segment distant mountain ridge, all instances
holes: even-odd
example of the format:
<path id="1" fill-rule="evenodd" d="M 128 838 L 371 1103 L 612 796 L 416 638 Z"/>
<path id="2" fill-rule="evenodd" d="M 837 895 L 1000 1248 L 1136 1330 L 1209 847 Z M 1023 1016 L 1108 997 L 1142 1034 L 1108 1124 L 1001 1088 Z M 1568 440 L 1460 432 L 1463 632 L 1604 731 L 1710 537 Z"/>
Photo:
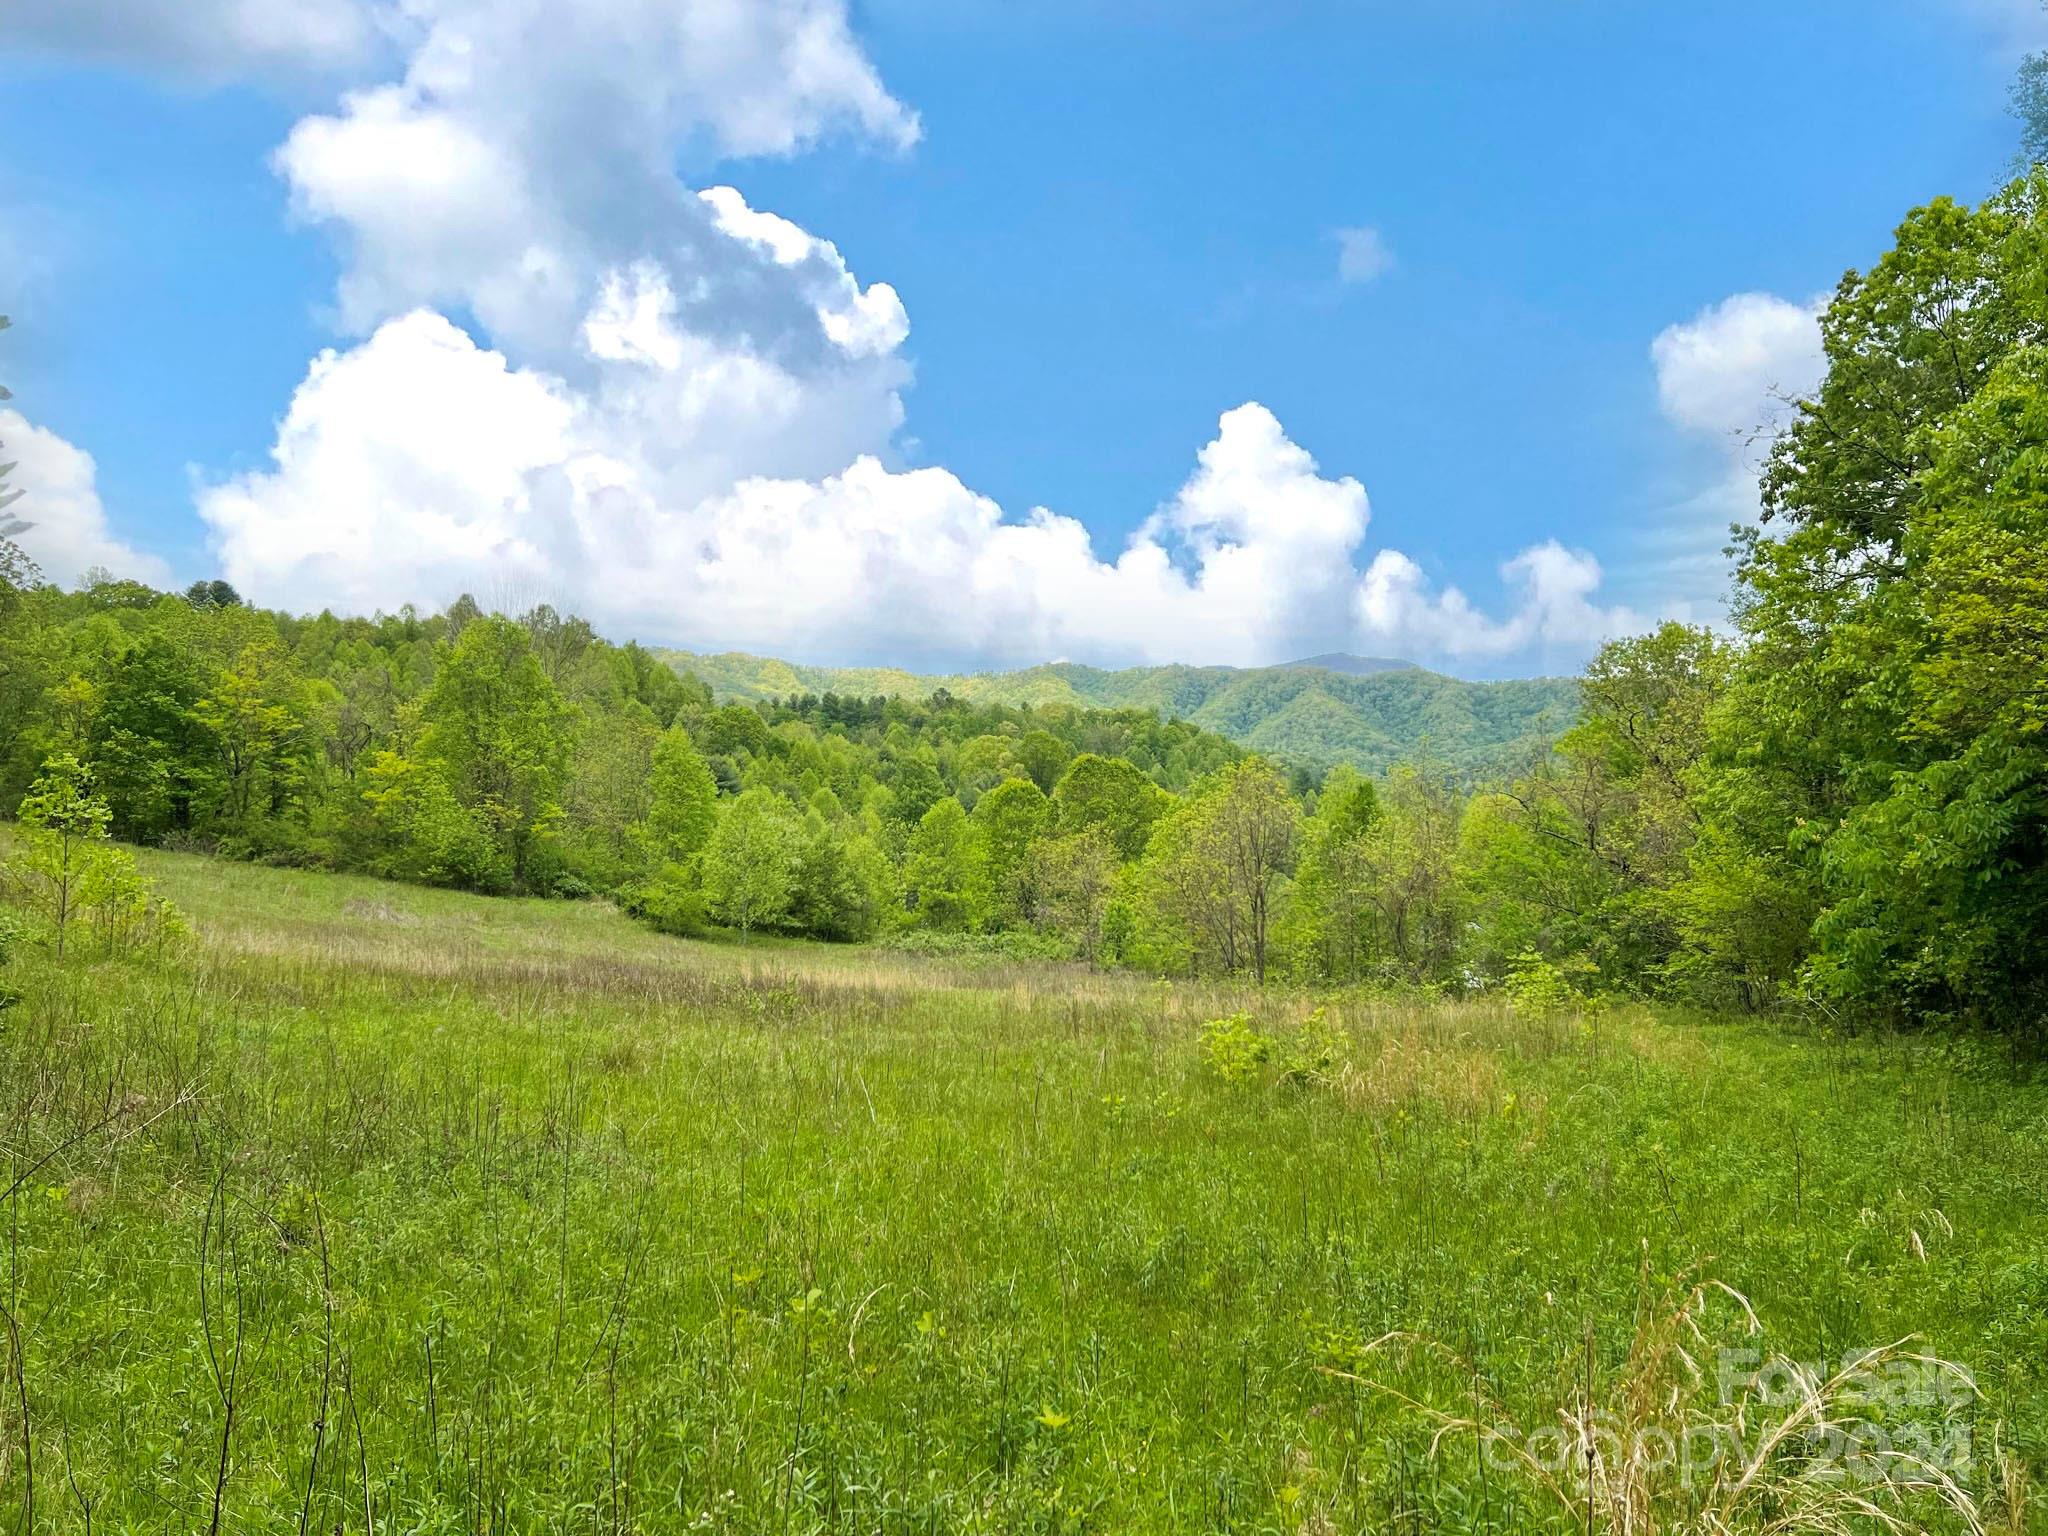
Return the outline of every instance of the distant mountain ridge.
<path id="1" fill-rule="evenodd" d="M 1318 767 L 1344 762 L 1373 773 L 1399 762 L 1425 759 L 1473 780 L 1516 767 L 1577 716 L 1577 684 L 1570 679 L 1544 678 L 1483 682 L 1451 678 L 1404 661 L 1333 654 L 1258 668 L 1173 665 L 1110 670 L 1059 661 L 1006 672 L 922 674 L 899 669 L 810 666 L 735 652 L 707 654 L 670 650 L 659 653 L 672 667 L 695 674 L 724 699 L 751 701 L 808 693 L 923 698 L 941 688 L 962 699 L 1016 705 L 1147 709 L 1202 726 L 1252 749 Z"/>
<path id="2" fill-rule="evenodd" d="M 1286 668 L 1327 670 L 1351 676 L 1366 676 L 1395 671 L 1421 670 L 1415 663 L 1397 659 L 1357 656 L 1344 653 L 1329 653 L 1282 664 Z"/>

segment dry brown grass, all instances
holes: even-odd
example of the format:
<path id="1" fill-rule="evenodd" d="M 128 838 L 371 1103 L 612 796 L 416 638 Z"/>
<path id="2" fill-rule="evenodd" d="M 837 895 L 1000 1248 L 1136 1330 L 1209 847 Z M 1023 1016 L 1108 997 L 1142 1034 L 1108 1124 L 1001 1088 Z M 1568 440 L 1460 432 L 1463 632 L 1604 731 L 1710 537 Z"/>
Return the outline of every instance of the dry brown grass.
<path id="1" fill-rule="evenodd" d="M 1347 1106 L 1377 1115 L 1427 1102 L 1457 1117 L 1473 1118 L 1501 1108 L 1507 1097 L 1499 1060 L 1465 1036 L 1446 1039 L 1440 1030 L 1419 1020 L 1412 1019 L 1371 1030 L 1360 1039 L 1362 1057 L 1344 1065 L 1336 1076 L 1335 1087 Z"/>

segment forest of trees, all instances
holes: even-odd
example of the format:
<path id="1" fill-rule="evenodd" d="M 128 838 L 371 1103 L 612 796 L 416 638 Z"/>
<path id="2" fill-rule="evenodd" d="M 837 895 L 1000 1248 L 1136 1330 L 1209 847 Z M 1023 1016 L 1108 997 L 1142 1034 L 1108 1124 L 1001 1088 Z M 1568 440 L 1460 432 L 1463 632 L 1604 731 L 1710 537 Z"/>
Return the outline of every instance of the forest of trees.
<path id="1" fill-rule="evenodd" d="M 1378 774 L 1425 751 L 1432 762 L 1469 782 L 1515 767 L 1572 721 L 1577 708 L 1573 681 L 1557 677 L 1480 681 L 1451 677 L 1402 662 L 1333 655 L 1263 667 L 1164 665 L 1110 671 L 1070 662 L 1045 663 L 1019 670 L 936 676 L 891 669 L 806 666 L 741 653 L 701 654 L 666 650 L 660 653 L 711 685 L 721 698 L 758 702 L 804 692 L 922 697 L 940 688 L 972 702 L 1154 710 L 1225 735 L 1245 747 L 1319 769 L 1344 764 Z"/>
<path id="2" fill-rule="evenodd" d="M 0 598 L 0 799 L 83 793 L 118 839 L 495 891 L 610 896 L 663 928 L 1024 947 L 1171 974 L 1233 973 L 1316 984 L 1480 988 L 1510 978 L 1756 1009 L 1792 1001 L 1842 1014 L 2040 1030 L 2048 916 L 2048 178 L 2034 171 L 1974 209 L 1943 200 L 1912 212 L 1877 265 L 1844 278 L 1823 321 L 1829 373 L 1768 458 L 1764 526 L 1739 535 L 1732 633 L 1669 626 L 1605 648 L 1581 679 L 1579 721 L 1515 772 L 1472 788 L 1441 765 L 1414 763 L 1377 776 L 1287 766 L 1155 713 L 813 694 L 721 707 L 702 683 L 543 606 L 515 620 L 462 601 L 437 617 L 295 618 L 250 608 L 221 582 L 172 595 L 101 577 L 70 593 L 44 583 L 10 546 Z"/>

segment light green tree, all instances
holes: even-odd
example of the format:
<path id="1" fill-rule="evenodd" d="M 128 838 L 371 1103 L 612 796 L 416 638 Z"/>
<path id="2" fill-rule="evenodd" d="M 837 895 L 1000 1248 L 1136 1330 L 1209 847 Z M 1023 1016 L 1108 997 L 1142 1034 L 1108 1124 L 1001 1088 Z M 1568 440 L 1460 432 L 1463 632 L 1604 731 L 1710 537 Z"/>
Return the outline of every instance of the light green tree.
<path id="1" fill-rule="evenodd" d="M 978 806 L 979 798 L 1002 783 L 1026 775 L 1018 759 L 1015 739 L 996 734 L 985 734 L 963 742 L 951 756 L 950 775 L 956 794 L 969 809 Z"/>
<path id="2" fill-rule="evenodd" d="M 649 863 L 661 863 L 661 853 L 650 845 L 646 827 L 655 798 L 655 761 L 662 733 L 651 712 L 636 700 L 629 700 L 606 720 L 604 728 L 580 731 L 562 795 L 565 850 L 571 852 L 578 867 L 604 885 L 618 885 L 644 872 Z"/>
<path id="3" fill-rule="evenodd" d="M 642 829 L 643 841 L 658 860 L 679 864 L 702 850 L 710 838 L 716 822 L 717 785 L 706 762 L 687 733 L 677 726 L 662 734 L 654 750 L 650 779 L 650 803 Z"/>
<path id="4" fill-rule="evenodd" d="M 534 844 L 560 813 L 559 799 L 573 743 L 572 715 L 536 657 L 526 629 L 495 614 L 467 622 L 438 673 L 421 709 L 426 726 L 419 745 L 419 757 L 440 769 L 461 805 L 478 815 L 505 848 L 514 885 L 525 885 Z"/>
<path id="5" fill-rule="evenodd" d="M 703 888 L 713 917 L 739 930 L 744 940 L 756 927 L 777 923 L 787 914 L 794 891 L 800 856 L 800 829 L 786 799 L 772 791 L 752 788 L 739 795 L 720 816 L 703 853 Z"/>
<path id="6" fill-rule="evenodd" d="M 1615 990 L 1661 990 L 1675 978 L 1674 955 L 1683 939 L 1674 887 L 1688 876 L 1699 827 L 1695 782 L 1706 748 L 1706 716 L 1725 688 L 1735 653 L 1710 631 L 1670 623 L 1649 634 L 1611 642 L 1598 653 L 1582 678 L 1583 718 L 1526 772 L 1496 792 L 1477 796 L 1466 809 L 1459 858 L 1472 918 L 1481 931 L 1467 958 L 1481 972 L 1498 977 L 1529 952 Z"/>
<path id="7" fill-rule="evenodd" d="M 1817 918 L 1809 981 L 1827 996 L 1856 1001 L 1902 999 L 1935 1012 L 1960 1007 L 2006 1025 L 2038 1029 L 2048 1003 L 2048 663 L 2048 347 L 2029 345 L 2012 352 L 1937 433 L 1920 506 L 1901 545 L 1901 571 L 1843 624 L 1833 643 L 1868 669 L 1868 686 L 1893 712 L 1898 745 L 1886 754 L 1887 776 L 1850 786 L 1854 802 L 1818 845 L 1825 905 Z"/>
<path id="8" fill-rule="evenodd" d="M 368 813 L 376 855 L 371 866 L 380 874 L 420 882 L 490 889 L 503 884 L 503 855 L 490 830 L 473 811 L 461 804 L 438 766 L 388 750 L 375 753 L 362 773 L 361 799 Z"/>
<path id="9" fill-rule="evenodd" d="M 1042 728 L 1023 733 L 1016 745 L 1016 757 L 1023 769 L 1044 793 L 1050 794 L 1073 756 L 1072 749 L 1058 737 Z"/>
<path id="10" fill-rule="evenodd" d="M 37 567 L 15 541 L 15 537 L 30 526 L 6 510 L 24 495 L 22 488 L 9 488 L 8 479 L 16 464 L 0 459 L 0 602 L 10 601 L 18 592 L 34 584 L 41 577 Z M 12 399 L 11 391 L 0 384 L 0 404 Z M 8 317 L 0 314 L 0 332 L 12 327 Z"/>
<path id="11" fill-rule="evenodd" d="M 1092 828 L 1066 836 L 1041 839 L 1031 844 L 1025 863 L 1026 877 L 1022 884 L 1029 894 L 1031 922 L 1042 931 L 1056 932 L 1072 944 L 1078 957 L 1093 963 L 1102 951 L 1105 910 L 1113 890 L 1119 865 L 1113 844 L 1100 828 Z"/>
<path id="12" fill-rule="evenodd" d="M 221 812 L 232 826 L 246 823 L 253 812 L 270 808 L 258 803 L 260 791 L 269 791 L 265 799 L 281 800 L 293 781 L 293 758 L 300 745 L 311 706 L 306 687 L 273 637 L 265 636 L 243 645 L 231 663 L 218 671 L 207 694 L 195 703 L 192 714 L 216 750 L 219 768 Z"/>
<path id="13" fill-rule="evenodd" d="M 949 796 L 936 801 L 922 817 L 907 844 L 904 866 L 905 895 L 913 904 L 917 922 L 922 926 L 953 931 L 971 926 L 977 914 L 975 897 L 983 883 L 980 848 L 959 801 Z"/>
<path id="14" fill-rule="evenodd" d="M 1299 859 L 1287 915 L 1287 943 L 1295 968 L 1306 976 L 1343 981 L 1359 980 L 1376 954 L 1374 912 L 1366 887 L 1368 872 L 1363 841 L 1379 817 L 1378 798 L 1372 782 L 1343 764 L 1331 772 L 1317 797 L 1315 812 L 1303 824 Z"/>
<path id="15" fill-rule="evenodd" d="M 1260 984 L 1266 980 L 1279 886 L 1295 865 L 1300 811 L 1278 770 L 1264 758 L 1249 758 L 1225 771 L 1219 793 L 1212 799 L 1205 834 L 1214 847 L 1216 862 L 1228 883 L 1230 903 L 1240 914 L 1245 951 L 1242 960 Z"/>
<path id="16" fill-rule="evenodd" d="M 980 845 L 981 874 L 985 889 L 980 903 L 992 921 L 1012 921 L 1025 911 L 1030 899 L 1022 885 L 1031 875 L 1026 856 L 1032 844 L 1047 832 L 1053 817 L 1053 805 L 1032 779 L 1009 779 L 980 796 L 969 819 Z"/>
<path id="17" fill-rule="evenodd" d="M 845 941 L 871 938 L 882 922 L 891 881 L 887 860 L 869 839 L 813 812 L 807 816 L 799 842 L 789 913 L 792 925 L 817 937 Z"/>
<path id="18" fill-rule="evenodd" d="M 1162 817 L 1148 844 L 1140 884 L 1145 942 L 1159 961 L 1175 955 L 1191 970 L 1249 974 L 1263 983 L 1273 952 L 1274 929 L 1282 884 L 1295 863 L 1300 812 L 1279 772 L 1265 759 L 1250 758 L 1229 767 Z"/>
<path id="19" fill-rule="evenodd" d="M 64 958 L 69 930 L 95 868 L 114 851 L 107 837 L 112 814 L 105 800 L 94 792 L 91 773 L 73 755 L 63 754 L 49 759 L 18 809 L 24 844 L 13 869 L 30 906 L 48 918 L 58 959 Z"/>
<path id="20" fill-rule="evenodd" d="M 1135 928 L 1132 958 L 1149 968 L 1168 973 L 1198 974 L 1204 969 L 1234 970 L 1239 948 L 1236 915 L 1213 841 L 1206 835 L 1209 811 L 1204 794 L 1193 793 L 1178 800 L 1153 828 L 1144 857 L 1131 876 Z"/>
<path id="21" fill-rule="evenodd" d="M 2024 704 L 2041 672 L 2039 573 L 2029 560 L 2048 532 L 2040 479 L 2042 366 L 2034 353 L 2048 324 L 2048 171 L 2037 167 L 1974 209 L 1943 198 L 1911 213 L 1872 269 L 1845 277 L 1821 322 L 1828 374 L 1772 451 L 1763 489 L 1772 530 L 1739 539 L 1737 614 L 1744 640 L 1727 688 L 1707 714 L 1707 753 L 1688 799 L 1701 824 L 1688 881 L 1673 894 L 1685 945 L 1677 961 L 1761 1004 L 1797 987 L 1839 1006 L 1904 1017 L 1968 1015 L 2025 1029 L 2041 1018 L 2044 815 L 2037 732 Z"/>
<path id="22" fill-rule="evenodd" d="M 1109 838 L 1120 859 L 1136 859 L 1144 850 L 1153 824 L 1167 811 L 1172 799 L 1127 759 L 1084 753 L 1069 762 L 1053 792 L 1060 832 L 1067 835 L 1099 827 Z"/>
<path id="23" fill-rule="evenodd" d="M 1452 786 L 1439 774 L 1412 767 L 1394 770 L 1383 782 L 1378 797 L 1380 814 L 1361 841 L 1363 887 L 1377 914 L 1377 945 L 1404 978 L 1415 982 L 1452 981 L 1466 918 L 1458 865 L 1461 801 Z"/>

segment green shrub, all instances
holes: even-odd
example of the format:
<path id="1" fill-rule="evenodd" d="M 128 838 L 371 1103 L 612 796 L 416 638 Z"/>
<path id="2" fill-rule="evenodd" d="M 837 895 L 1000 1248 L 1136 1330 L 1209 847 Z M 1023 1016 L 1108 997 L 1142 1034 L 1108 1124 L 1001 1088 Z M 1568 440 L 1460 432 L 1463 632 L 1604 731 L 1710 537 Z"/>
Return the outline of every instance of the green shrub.
<path id="1" fill-rule="evenodd" d="M 133 854 L 122 848 L 110 847 L 95 861 L 80 884 L 79 914 L 102 955 L 111 956 L 150 950 L 158 952 L 188 936 L 189 930 L 181 911 L 171 901 L 156 894 L 136 866 Z"/>
<path id="2" fill-rule="evenodd" d="M 192 847 L 188 851 L 211 852 L 223 857 L 272 867 L 321 869 L 333 867 L 333 849 L 304 827 L 285 819 L 255 822 L 236 834 L 219 837 L 211 846 Z M 167 837 L 163 846 L 172 846 Z"/>
<path id="3" fill-rule="evenodd" d="M 903 953 L 953 957 L 981 957 L 993 959 L 1053 961 L 1073 959 L 1074 946 L 1059 935 L 1024 931 L 973 933 L 911 928 L 875 940 L 877 947 Z"/>
<path id="4" fill-rule="evenodd" d="M 1209 1070 L 1224 1082 L 1235 1084 L 1251 1080 L 1272 1057 L 1274 1041 L 1255 1028 L 1248 1013 L 1240 1012 L 1208 1021 L 1202 1026 L 1200 1040 L 1202 1056 Z"/>
<path id="5" fill-rule="evenodd" d="M 1570 1010 L 1582 1004 L 1582 996 L 1573 984 L 1571 968 L 1547 960 L 1534 949 L 1523 951 L 1511 964 L 1503 983 L 1503 988 L 1515 1012 L 1533 1017 L 1545 1017 Z"/>
<path id="6" fill-rule="evenodd" d="M 706 928 L 705 900 L 702 891 L 683 869 L 670 865 L 661 874 L 640 883 L 622 895 L 621 903 L 627 911 L 659 932 L 682 936 L 701 934 Z"/>
<path id="7" fill-rule="evenodd" d="M 1325 1008 L 1317 1007 L 1301 1024 L 1288 1044 L 1281 1066 L 1281 1080 L 1302 1086 L 1329 1082 L 1349 1059 L 1350 1039 L 1343 1029 L 1329 1019 Z"/>

